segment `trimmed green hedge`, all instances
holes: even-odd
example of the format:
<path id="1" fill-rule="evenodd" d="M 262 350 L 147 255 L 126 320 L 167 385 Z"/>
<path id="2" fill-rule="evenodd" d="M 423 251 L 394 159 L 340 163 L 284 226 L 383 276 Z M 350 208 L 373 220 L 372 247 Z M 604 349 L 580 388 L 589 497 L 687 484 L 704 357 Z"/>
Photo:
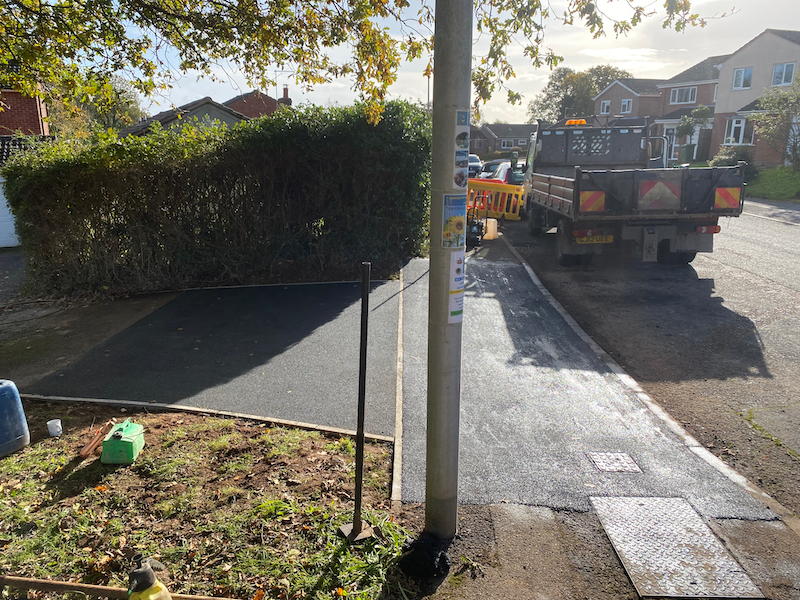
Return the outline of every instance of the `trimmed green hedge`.
<path id="1" fill-rule="evenodd" d="M 71 295 L 100 291 L 117 294 L 184 288 L 191 286 L 358 279 L 361 261 L 372 261 L 374 277 L 388 277 L 410 256 L 420 254 L 426 241 L 430 198 L 430 122 L 426 111 L 405 102 L 389 102 L 377 127 L 369 124 L 362 106 L 329 108 L 307 107 L 243 123 L 231 129 L 186 127 L 180 132 L 157 130 L 146 136 L 109 140 L 83 150 L 65 142 L 43 145 L 14 157 L 3 170 L 7 198 L 16 218 L 18 234 L 28 261 L 28 275 L 36 293 Z"/>

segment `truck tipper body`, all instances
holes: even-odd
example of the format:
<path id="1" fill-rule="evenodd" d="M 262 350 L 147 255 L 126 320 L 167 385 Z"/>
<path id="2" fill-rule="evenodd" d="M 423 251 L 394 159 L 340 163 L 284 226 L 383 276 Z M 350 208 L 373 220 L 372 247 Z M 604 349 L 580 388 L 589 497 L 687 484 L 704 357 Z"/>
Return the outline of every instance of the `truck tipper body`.
<path id="1" fill-rule="evenodd" d="M 689 263 L 701 252 L 713 252 L 713 235 L 720 231 L 719 218 L 741 215 L 744 197 L 744 163 L 731 167 L 703 168 L 664 168 L 665 156 L 663 149 L 653 157 L 654 146 L 666 146 L 660 138 L 650 139 L 647 122 L 638 127 L 625 122 L 594 126 L 579 122 L 537 130 L 531 137 L 525 173 L 525 193 L 524 210 L 532 235 L 539 235 L 556 226 L 556 258 L 561 265 L 589 264 L 593 256 L 610 248 L 636 248 L 644 262 Z"/>

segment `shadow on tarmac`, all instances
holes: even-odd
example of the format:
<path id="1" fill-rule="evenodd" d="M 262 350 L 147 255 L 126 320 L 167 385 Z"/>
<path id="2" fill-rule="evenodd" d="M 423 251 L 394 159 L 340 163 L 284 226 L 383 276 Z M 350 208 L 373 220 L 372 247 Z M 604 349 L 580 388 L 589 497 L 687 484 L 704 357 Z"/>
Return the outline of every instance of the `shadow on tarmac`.
<path id="1" fill-rule="evenodd" d="M 265 375 L 269 380 L 269 363 L 325 326 L 336 321 L 344 311 L 355 304 L 360 305 L 361 283 L 335 283 L 331 284 L 274 286 L 189 291 L 89 352 L 75 362 L 30 386 L 24 392 L 44 395 L 98 398 L 168 403 L 178 403 L 241 378 Z M 314 361 L 299 365 L 289 377 L 300 381 L 310 372 L 341 371 L 355 339 L 355 366 L 357 371 L 358 323 L 354 331 L 327 330 L 313 347 L 318 350 Z M 371 288 L 373 293 L 387 282 L 373 282 Z M 380 312 L 380 307 L 374 306 L 370 312 Z M 261 381 L 252 386 L 269 386 Z"/>
<path id="2" fill-rule="evenodd" d="M 729 378 L 754 377 L 771 378 L 764 356 L 764 346 L 756 326 L 750 319 L 727 308 L 722 297 L 717 295 L 714 278 L 700 278 L 692 265 L 666 265 L 642 262 L 633 254 L 618 250 L 595 256 L 592 266 L 562 267 L 555 262 L 555 234 L 533 239 L 524 229 L 524 224 L 514 224 L 513 228 L 506 227 L 508 238 L 529 263 L 548 289 L 601 346 L 610 349 L 620 348 L 620 353 L 648 366 L 636 370 L 639 381 L 684 381 L 702 379 L 724 380 Z"/>

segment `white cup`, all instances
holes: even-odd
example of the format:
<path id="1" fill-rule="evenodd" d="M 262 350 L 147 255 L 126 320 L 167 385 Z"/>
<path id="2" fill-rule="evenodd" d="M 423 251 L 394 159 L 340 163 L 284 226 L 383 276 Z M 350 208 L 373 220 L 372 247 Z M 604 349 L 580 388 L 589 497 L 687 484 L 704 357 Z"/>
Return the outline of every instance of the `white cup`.
<path id="1" fill-rule="evenodd" d="M 49 434 L 52 437 L 60 436 L 63 433 L 61 421 L 60 419 L 54 419 L 47 422 L 47 426 Z"/>

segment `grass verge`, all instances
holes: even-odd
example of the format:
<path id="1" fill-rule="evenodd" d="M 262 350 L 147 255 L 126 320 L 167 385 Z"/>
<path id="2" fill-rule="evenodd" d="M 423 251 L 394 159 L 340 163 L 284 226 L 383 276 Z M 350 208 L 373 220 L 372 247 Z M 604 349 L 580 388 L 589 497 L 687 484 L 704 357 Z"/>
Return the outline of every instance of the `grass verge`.
<path id="1" fill-rule="evenodd" d="M 785 167 L 765 170 L 760 171 L 756 179 L 747 185 L 747 195 L 754 198 L 759 198 L 771 200 L 779 200 L 800 201 L 800 172 L 796 172 L 789 168 Z"/>
<path id="2" fill-rule="evenodd" d="M 338 535 L 338 528 L 353 519 L 354 447 L 352 441 L 303 430 L 275 427 L 240 419 L 220 419 L 182 413 L 131 413 L 103 407 L 25 402 L 25 410 L 33 442 L 29 446 L 0 460 L 0 571 L 12 575 L 126 587 L 132 557 L 138 553 L 159 558 L 170 570 L 163 579 L 171 592 L 241 598 L 404 598 L 413 596 L 408 583 L 395 567 L 404 542 L 412 536 L 389 512 L 391 448 L 388 444 L 368 443 L 365 449 L 364 519 L 375 527 L 377 535 L 361 545 L 351 545 Z M 91 437 L 92 420 L 98 425 L 112 416 L 131 419 L 145 427 L 145 446 L 133 465 L 104 465 L 96 455 L 81 461 L 76 453 Z M 65 434 L 59 438 L 46 437 L 46 419 L 61 417 Z"/>

